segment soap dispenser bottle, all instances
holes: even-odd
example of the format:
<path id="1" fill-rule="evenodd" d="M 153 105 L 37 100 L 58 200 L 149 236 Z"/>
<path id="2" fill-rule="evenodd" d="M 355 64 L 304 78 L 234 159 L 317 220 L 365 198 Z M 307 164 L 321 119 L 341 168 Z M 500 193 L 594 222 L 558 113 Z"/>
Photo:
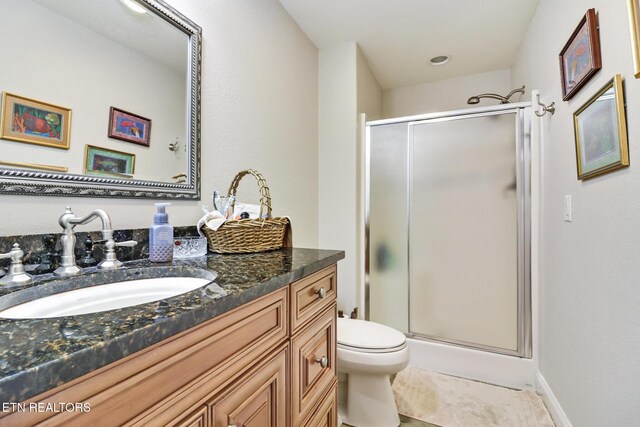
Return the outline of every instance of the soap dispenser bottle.
<path id="1" fill-rule="evenodd" d="M 173 258 L 173 248 L 174 244 L 173 233 L 173 228 L 168 222 L 168 215 L 165 211 L 166 206 L 170 206 L 170 203 L 155 203 L 157 210 L 156 214 L 154 216 L 154 223 L 150 226 L 149 233 L 149 260 L 152 262 L 170 262 Z"/>

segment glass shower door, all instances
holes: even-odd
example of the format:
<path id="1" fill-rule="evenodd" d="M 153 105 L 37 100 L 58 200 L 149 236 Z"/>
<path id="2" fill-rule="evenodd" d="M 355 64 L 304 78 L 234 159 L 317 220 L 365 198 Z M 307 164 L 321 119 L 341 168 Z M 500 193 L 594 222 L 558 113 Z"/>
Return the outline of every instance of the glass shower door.
<path id="1" fill-rule="evenodd" d="M 409 124 L 409 186 L 409 332 L 417 336 L 511 353 L 518 351 L 518 250 L 518 182 L 520 171 L 516 138 L 518 113 L 512 111 L 477 115 L 442 118 Z"/>
<path id="2" fill-rule="evenodd" d="M 369 252 L 368 261 L 368 281 L 375 286 L 369 286 L 367 318 L 376 322 L 385 324 L 405 333 L 409 332 L 408 303 L 408 239 L 407 148 L 408 122 L 383 126 L 371 127 L 369 136 L 368 163 L 371 172 L 368 195 Z"/>

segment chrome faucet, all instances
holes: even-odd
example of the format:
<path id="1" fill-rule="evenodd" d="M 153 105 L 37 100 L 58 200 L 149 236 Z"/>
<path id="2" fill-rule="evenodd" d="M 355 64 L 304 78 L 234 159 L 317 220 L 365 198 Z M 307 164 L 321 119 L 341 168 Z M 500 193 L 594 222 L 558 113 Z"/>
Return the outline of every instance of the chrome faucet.
<path id="1" fill-rule="evenodd" d="M 133 246 L 138 243 L 134 241 L 129 241 L 116 243 L 113 239 L 113 231 L 110 217 L 104 210 L 98 209 L 94 210 L 84 217 L 80 218 L 75 216 L 69 206 L 60 217 L 58 221 L 64 231 L 60 238 L 62 247 L 61 266 L 53 272 L 59 276 L 69 276 L 79 274 L 81 270 L 76 264 L 74 249 L 75 248 L 76 238 L 74 232 L 74 226 L 81 224 L 86 224 L 96 218 L 100 219 L 102 223 L 102 237 L 104 241 L 105 251 L 104 258 L 97 266 L 98 269 L 108 270 L 120 268 L 123 264 L 116 259 L 115 250 L 115 246 Z"/>
<path id="2" fill-rule="evenodd" d="M 0 279 L 0 285 L 18 285 L 30 283 L 33 277 L 25 272 L 22 260 L 24 253 L 20 248 L 19 243 L 14 243 L 10 252 L 4 254 L 0 254 L 0 259 L 11 258 L 11 263 L 7 274 Z"/>

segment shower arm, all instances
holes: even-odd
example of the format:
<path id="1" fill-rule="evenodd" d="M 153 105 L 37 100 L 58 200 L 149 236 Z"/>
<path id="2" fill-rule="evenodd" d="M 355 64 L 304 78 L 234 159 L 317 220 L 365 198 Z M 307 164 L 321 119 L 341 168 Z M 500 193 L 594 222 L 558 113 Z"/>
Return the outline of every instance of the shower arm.
<path id="1" fill-rule="evenodd" d="M 497 94 L 487 93 L 485 94 L 480 94 L 473 97 L 471 98 L 478 98 L 476 99 L 484 98 L 488 98 L 495 99 L 501 101 L 502 104 L 509 103 L 509 101 L 508 97 L 502 96 Z"/>
<path id="2" fill-rule="evenodd" d="M 507 102 L 509 102 L 509 98 L 515 94 L 516 93 L 520 93 L 524 95 L 525 91 L 525 86 L 524 84 L 521 88 L 515 89 L 510 92 L 506 97 Z"/>
<path id="3" fill-rule="evenodd" d="M 501 104 L 505 104 L 510 103 L 510 97 L 514 95 L 515 93 L 519 93 L 524 94 L 525 92 L 525 87 L 524 84 L 521 88 L 515 89 L 510 92 L 505 96 L 497 94 L 491 93 L 485 93 L 473 96 L 466 102 L 472 104 L 477 104 L 481 98 L 489 98 L 499 100 Z"/>

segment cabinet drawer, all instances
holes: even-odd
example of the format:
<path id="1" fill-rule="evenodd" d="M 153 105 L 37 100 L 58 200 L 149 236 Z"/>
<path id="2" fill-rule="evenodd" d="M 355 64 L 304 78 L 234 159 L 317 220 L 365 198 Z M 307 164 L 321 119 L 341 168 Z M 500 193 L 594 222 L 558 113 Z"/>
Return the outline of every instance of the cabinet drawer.
<path id="1" fill-rule="evenodd" d="M 291 328 L 292 334 L 298 331 L 305 323 L 313 318 L 336 300 L 336 266 L 333 265 L 297 282 L 291 284 Z"/>
<path id="2" fill-rule="evenodd" d="M 335 348 L 336 330 L 336 307 L 335 302 L 333 305 L 292 339 L 292 369 L 291 376 L 292 426 L 300 425 L 306 416 L 336 379 L 336 352 Z"/>
<path id="3" fill-rule="evenodd" d="M 333 427 L 337 426 L 337 414 L 338 410 L 337 391 L 337 383 L 335 383 L 328 394 L 320 404 L 318 408 L 312 416 L 305 422 L 304 427 Z"/>
<path id="4" fill-rule="evenodd" d="M 286 400 L 287 346 L 274 356 L 265 364 L 261 364 L 244 375 L 218 397 L 209 403 L 211 427 L 225 427 L 234 425 L 246 427 L 280 427 L 286 425 Z"/>

